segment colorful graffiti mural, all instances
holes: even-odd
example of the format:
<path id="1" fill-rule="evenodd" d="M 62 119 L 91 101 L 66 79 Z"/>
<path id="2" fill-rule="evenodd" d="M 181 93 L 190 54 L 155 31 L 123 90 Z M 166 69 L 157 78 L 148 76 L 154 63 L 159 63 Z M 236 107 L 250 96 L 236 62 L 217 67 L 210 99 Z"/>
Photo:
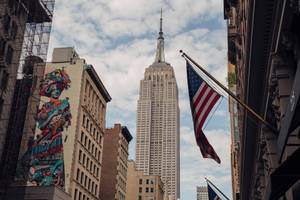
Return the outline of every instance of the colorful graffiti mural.
<path id="1" fill-rule="evenodd" d="M 65 128 L 71 125 L 71 120 L 72 116 L 70 110 L 69 98 L 62 99 L 58 99 L 63 91 L 71 86 L 71 81 L 68 75 L 63 68 L 61 69 L 57 69 L 45 75 L 40 85 L 40 92 L 41 96 L 50 97 L 49 101 L 44 103 L 37 113 L 36 119 L 38 123 L 38 128 L 42 131 L 37 134 L 32 148 L 27 151 L 19 163 L 20 168 L 22 168 L 21 172 L 18 177 L 25 178 L 30 182 L 37 185 L 47 186 L 50 185 L 57 185 L 64 189 L 65 187 L 64 166 L 63 145 L 62 134 Z"/>

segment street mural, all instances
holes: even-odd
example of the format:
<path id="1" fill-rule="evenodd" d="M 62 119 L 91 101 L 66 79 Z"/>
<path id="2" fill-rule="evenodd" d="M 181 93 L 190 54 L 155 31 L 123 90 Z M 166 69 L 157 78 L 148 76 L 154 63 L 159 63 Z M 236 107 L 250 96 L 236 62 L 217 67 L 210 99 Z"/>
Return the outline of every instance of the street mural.
<path id="1" fill-rule="evenodd" d="M 71 86 L 71 81 L 68 75 L 63 68 L 61 69 L 57 69 L 45 75 L 40 85 L 40 92 L 41 96 L 49 97 L 49 101 L 44 103 L 37 113 L 36 120 L 38 124 L 38 128 L 41 132 L 38 133 L 31 148 L 24 154 L 18 164 L 17 179 L 25 179 L 34 184 L 43 186 L 56 185 L 64 189 L 65 189 L 64 162 L 62 132 L 71 125 L 71 116 L 69 100 L 68 98 L 62 99 L 58 99 L 63 91 Z"/>

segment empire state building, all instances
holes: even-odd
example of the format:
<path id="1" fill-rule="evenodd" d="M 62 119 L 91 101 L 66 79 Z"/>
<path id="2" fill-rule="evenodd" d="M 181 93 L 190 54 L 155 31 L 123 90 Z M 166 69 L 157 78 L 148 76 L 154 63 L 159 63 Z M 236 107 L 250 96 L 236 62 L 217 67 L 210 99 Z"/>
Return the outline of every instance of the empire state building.
<path id="1" fill-rule="evenodd" d="M 160 175 L 164 184 L 169 199 L 176 199 L 180 197 L 180 154 L 179 131 L 180 123 L 179 119 L 178 90 L 173 67 L 165 61 L 164 50 L 164 39 L 162 29 L 162 16 L 160 19 L 160 29 L 157 44 L 157 50 L 154 63 L 148 67 L 145 71 L 143 80 L 140 81 L 140 92 L 137 106 L 136 149 L 136 166 L 138 170 L 143 170 L 145 175 Z"/>

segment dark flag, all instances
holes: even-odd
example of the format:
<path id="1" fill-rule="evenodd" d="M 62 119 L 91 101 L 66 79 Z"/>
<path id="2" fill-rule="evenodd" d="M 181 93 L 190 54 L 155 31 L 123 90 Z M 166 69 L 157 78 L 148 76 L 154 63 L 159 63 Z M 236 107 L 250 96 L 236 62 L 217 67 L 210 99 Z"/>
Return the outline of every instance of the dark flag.
<path id="1" fill-rule="evenodd" d="M 187 78 L 189 94 L 191 108 L 194 127 L 195 136 L 197 143 L 204 158 L 210 158 L 214 159 L 217 163 L 221 162 L 218 156 L 208 141 L 202 130 L 203 125 L 207 117 L 215 104 L 221 96 L 204 81 L 197 73 L 193 68 L 187 60 Z"/>
<path id="2" fill-rule="evenodd" d="M 208 192 L 208 194 L 209 200 L 221 200 L 221 199 L 212 188 L 211 188 L 209 184 L 207 184 Z"/>

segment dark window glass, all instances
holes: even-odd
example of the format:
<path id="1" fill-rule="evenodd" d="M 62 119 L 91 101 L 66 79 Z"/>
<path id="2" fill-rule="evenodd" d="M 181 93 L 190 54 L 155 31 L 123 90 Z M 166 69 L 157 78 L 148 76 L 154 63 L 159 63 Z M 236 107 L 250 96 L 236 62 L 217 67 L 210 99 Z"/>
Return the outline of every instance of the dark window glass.
<path id="1" fill-rule="evenodd" d="M 142 196 L 138 196 L 138 200 L 142 200 Z"/>
<path id="2" fill-rule="evenodd" d="M 146 191 L 147 194 L 149 192 L 149 188 L 147 187 L 145 191 Z"/>
<path id="3" fill-rule="evenodd" d="M 0 86 L 2 90 L 5 90 L 7 86 L 9 75 L 6 70 L 3 70 L 1 84 Z"/>
<path id="4" fill-rule="evenodd" d="M 146 179 L 146 184 L 149 184 L 149 179 Z"/>
<path id="5" fill-rule="evenodd" d="M 76 188 L 74 191 L 74 200 L 77 200 L 77 194 L 78 190 Z"/>
<path id="6" fill-rule="evenodd" d="M 143 179 L 139 179 L 139 184 L 142 184 L 143 181 L 141 180 Z"/>
<path id="7" fill-rule="evenodd" d="M 12 63 L 13 53 L 13 48 L 9 45 L 8 45 L 6 57 L 6 62 L 7 64 L 11 64 Z"/>
<path id="8" fill-rule="evenodd" d="M 151 188 L 151 193 L 155 192 L 154 191 L 154 188 Z"/>
<path id="9" fill-rule="evenodd" d="M 81 140 L 80 138 L 81 143 L 83 143 L 84 133 L 85 132 L 81 132 Z"/>
<path id="10" fill-rule="evenodd" d="M 79 178 L 80 170 L 78 168 L 77 170 L 76 179 L 78 182 Z"/>
<path id="11" fill-rule="evenodd" d="M 10 32 L 12 40 L 15 40 L 17 35 L 18 28 L 17 24 L 13 21 L 11 29 L 11 34 Z"/>
<path id="12" fill-rule="evenodd" d="M 139 193 L 142 193 L 142 187 L 139 187 Z"/>
<path id="13" fill-rule="evenodd" d="M 0 38 L 0 56 L 3 56 L 5 52 L 6 42 L 1 36 Z"/>

